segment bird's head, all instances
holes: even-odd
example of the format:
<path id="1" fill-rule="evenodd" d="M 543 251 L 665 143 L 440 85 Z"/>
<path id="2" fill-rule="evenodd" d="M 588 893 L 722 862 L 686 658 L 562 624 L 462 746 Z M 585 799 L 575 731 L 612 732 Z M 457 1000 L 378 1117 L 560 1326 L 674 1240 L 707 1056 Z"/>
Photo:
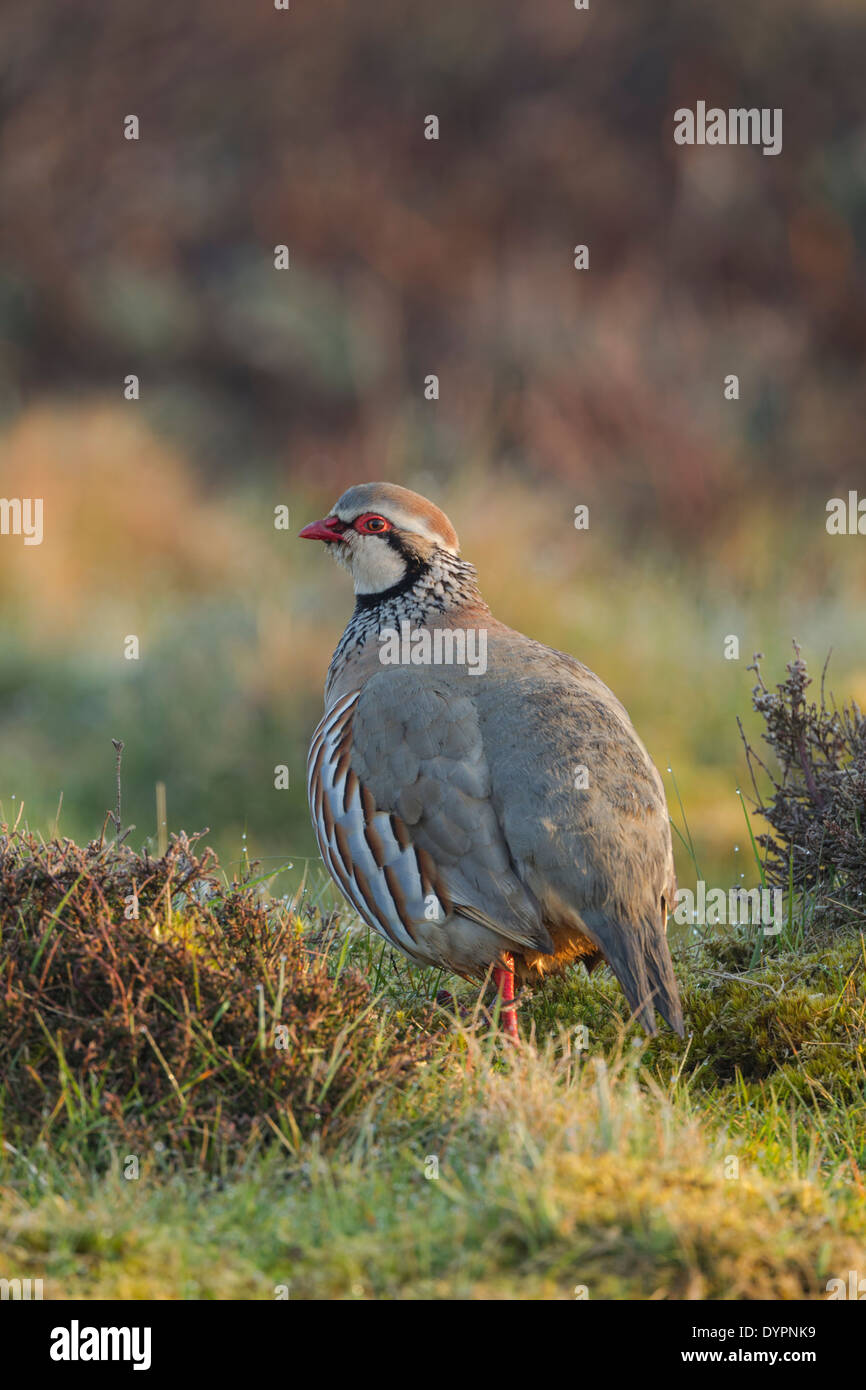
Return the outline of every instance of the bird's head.
<path id="1" fill-rule="evenodd" d="M 453 527 L 444 513 L 420 495 L 394 484 L 374 482 L 353 486 L 340 497 L 329 516 L 306 526 L 299 534 L 301 538 L 316 539 L 329 544 L 337 561 L 352 572 L 355 595 L 382 597 L 391 595 L 415 583 L 440 553 L 458 557 L 458 539 Z"/>

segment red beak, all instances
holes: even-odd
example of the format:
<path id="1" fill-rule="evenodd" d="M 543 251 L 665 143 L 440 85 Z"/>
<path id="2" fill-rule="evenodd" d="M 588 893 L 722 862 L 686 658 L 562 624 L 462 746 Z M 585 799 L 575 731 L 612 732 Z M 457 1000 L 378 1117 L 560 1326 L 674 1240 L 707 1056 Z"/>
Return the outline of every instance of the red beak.
<path id="1" fill-rule="evenodd" d="M 313 522 L 304 527 L 299 533 L 299 538 L 315 539 L 327 542 L 339 542 L 343 540 L 342 532 L 344 525 L 336 516 L 331 516 L 324 519 Z"/>

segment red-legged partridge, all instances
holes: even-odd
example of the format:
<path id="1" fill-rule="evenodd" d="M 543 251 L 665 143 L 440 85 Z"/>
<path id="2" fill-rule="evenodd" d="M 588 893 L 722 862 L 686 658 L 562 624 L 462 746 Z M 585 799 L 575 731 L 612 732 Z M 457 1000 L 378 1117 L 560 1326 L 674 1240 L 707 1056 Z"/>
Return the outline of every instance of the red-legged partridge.
<path id="1" fill-rule="evenodd" d="M 330 664 L 325 691 L 325 714 L 311 742 L 307 781 L 313 821 L 324 862 L 341 891 L 372 929 L 416 962 L 480 979 L 492 968 L 506 1003 L 514 981 L 535 981 L 576 961 L 609 963 L 644 1029 L 655 1033 L 655 1008 L 678 1034 L 683 1032 L 681 1008 L 666 937 L 666 919 L 676 891 L 670 830 L 662 782 L 620 702 L 595 674 L 576 660 L 514 631 L 494 618 L 478 590 L 474 567 L 459 558 L 457 534 L 446 516 L 425 498 L 394 484 L 370 483 L 349 488 L 326 519 L 304 527 L 300 536 L 325 541 L 353 577 L 357 605 Z M 517 1032 L 513 1007 L 502 1016 L 509 1032 Z"/>

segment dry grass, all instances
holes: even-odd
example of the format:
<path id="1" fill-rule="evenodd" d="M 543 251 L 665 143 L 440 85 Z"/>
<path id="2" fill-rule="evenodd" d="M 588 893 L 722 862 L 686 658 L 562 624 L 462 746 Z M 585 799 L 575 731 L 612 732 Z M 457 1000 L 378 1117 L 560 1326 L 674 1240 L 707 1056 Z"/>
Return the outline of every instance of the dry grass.
<path id="1" fill-rule="evenodd" d="M 383 1024 L 372 1004 L 370 985 L 351 967 L 336 982 L 289 910 L 266 903 L 252 887 L 218 882 L 209 850 L 199 857 L 185 836 L 177 837 L 159 860 L 99 839 L 80 849 L 69 840 L 45 843 L 7 828 L 0 837 L 0 977 L 3 993 L 0 1063 L 4 1133 L 15 1146 L 70 1143 L 97 1168 L 120 1146 L 133 1154 L 164 1155 L 162 1162 L 209 1171 L 249 1148 L 256 1136 L 280 1134 L 292 1145 L 305 1136 L 338 1134 L 348 1115 L 426 1055 L 420 1025 Z"/>
<path id="2" fill-rule="evenodd" d="M 772 1174 L 744 1155 L 736 1138 L 711 1129 L 671 1078 L 662 1084 L 643 1069 L 638 1053 L 585 1061 L 568 1051 L 524 1049 L 505 1060 L 487 1042 L 468 1039 L 461 1066 L 415 1075 L 401 1103 L 361 1123 L 353 1138 L 327 1150 L 308 1142 L 293 1155 L 274 1150 L 215 1186 L 194 1177 L 181 1183 L 125 1182 L 118 1171 L 95 1182 L 90 1174 L 66 1175 L 61 1189 L 46 1162 L 45 1191 L 25 1203 L 4 1199 L 5 1233 L 0 1240 L 6 1268 L 46 1279 L 46 1297 L 274 1298 L 281 1285 L 293 1298 L 814 1299 L 825 1297 L 827 1280 L 863 1266 L 866 1230 L 862 1198 L 850 1187 L 820 1181 L 780 1163 Z"/>
<path id="3" fill-rule="evenodd" d="M 468 985 L 457 988 L 463 1013 L 435 1016 L 428 1001 L 437 980 L 396 959 L 347 916 L 308 901 L 300 916 L 242 883 L 225 885 L 209 857 L 180 836 L 160 860 L 99 840 L 83 848 L 5 831 L 0 844 L 0 967 L 4 999 L 0 1038 L 5 1114 L 0 1176 L 0 1256 L 7 1276 L 44 1278 L 48 1298 L 273 1298 L 281 1288 L 295 1298 L 550 1298 L 785 1299 L 826 1297 L 826 1280 L 863 1267 L 866 1249 L 864 1202 L 863 944 L 851 929 L 791 950 L 781 943 L 753 965 L 751 943 L 721 938 L 678 952 L 689 1038 L 644 1040 L 625 1024 L 621 992 L 606 972 L 573 975 L 523 1003 L 524 1043 L 516 1051 L 491 1027 Z M 290 1048 L 273 1047 L 276 1023 L 288 1028 Z M 123 915 L 132 893 L 138 896 L 138 920 Z"/>

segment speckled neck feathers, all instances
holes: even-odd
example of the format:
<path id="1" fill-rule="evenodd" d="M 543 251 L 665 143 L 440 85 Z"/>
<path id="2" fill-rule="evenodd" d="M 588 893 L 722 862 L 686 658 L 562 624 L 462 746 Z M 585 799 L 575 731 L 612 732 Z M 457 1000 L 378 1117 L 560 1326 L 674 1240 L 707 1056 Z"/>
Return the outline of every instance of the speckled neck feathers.
<path id="1" fill-rule="evenodd" d="M 414 582 L 383 594 L 359 597 L 353 614 L 336 649 L 329 668 L 325 691 L 327 701 L 339 677 L 371 639 L 375 642 L 384 629 L 399 629 L 401 623 L 407 621 L 415 628 L 452 622 L 458 624 L 462 613 L 470 612 L 476 622 L 479 614 L 491 616 L 478 589 L 475 566 L 437 547 L 430 561 L 424 565 Z"/>

